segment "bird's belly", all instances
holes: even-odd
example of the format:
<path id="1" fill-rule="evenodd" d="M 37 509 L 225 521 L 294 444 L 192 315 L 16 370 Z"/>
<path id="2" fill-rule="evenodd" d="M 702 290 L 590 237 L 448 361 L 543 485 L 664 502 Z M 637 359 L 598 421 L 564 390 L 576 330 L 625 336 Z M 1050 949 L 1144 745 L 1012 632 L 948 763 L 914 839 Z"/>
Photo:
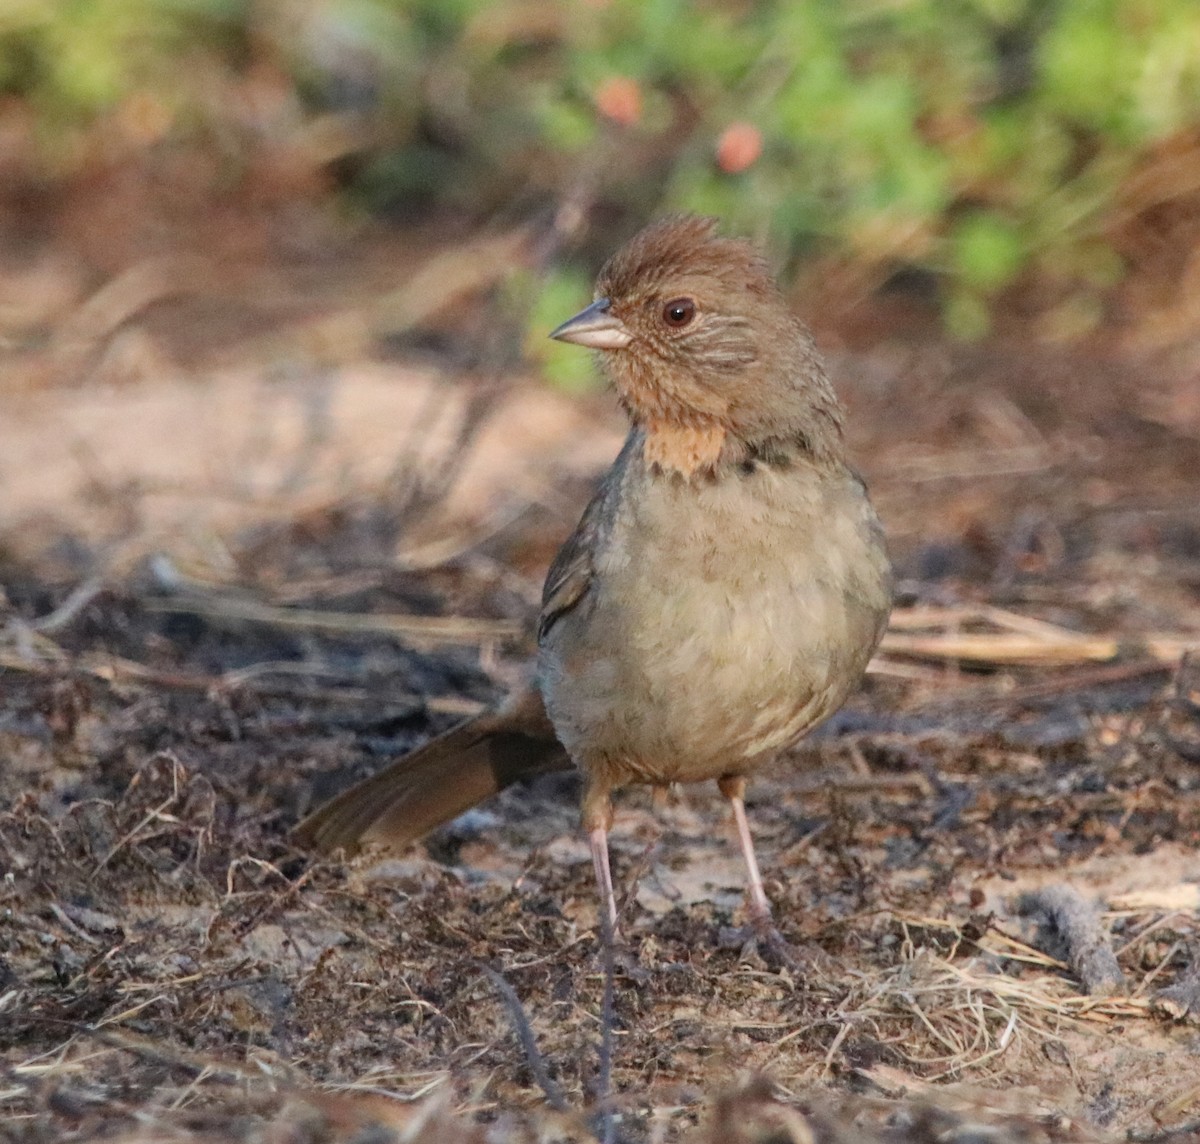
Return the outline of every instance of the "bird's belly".
<path id="1" fill-rule="evenodd" d="M 618 648 L 603 638 L 589 641 L 564 662 L 546 703 L 573 757 L 601 756 L 611 767 L 632 771 L 630 778 L 653 782 L 696 781 L 736 772 L 751 761 L 789 745 L 842 699 L 832 684 L 829 656 L 798 620 L 805 611 L 793 594 L 781 609 L 770 592 L 733 600 L 722 587 L 694 583 L 677 586 L 676 592 L 643 593 L 633 608 L 624 605 L 609 617 L 601 604 L 591 621 L 614 635 L 624 628 L 625 636 Z"/>
<path id="2" fill-rule="evenodd" d="M 565 617 L 542 649 L 540 676 L 548 710 L 567 749 L 581 766 L 598 765 L 630 782 L 698 781 L 738 772 L 789 745 L 835 710 L 858 680 L 874 647 L 880 617 L 850 586 L 843 561 L 868 563 L 851 543 L 816 552 L 787 528 L 759 529 L 760 544 L 740 545 L 720 533 L 718 518 L 713 530 L 681 536 L 678 544 L 663 543 L 659 528 L 655 545 L 626 544 L 621 559 L 606 566 L 593 599 L 577 613 Z"/>

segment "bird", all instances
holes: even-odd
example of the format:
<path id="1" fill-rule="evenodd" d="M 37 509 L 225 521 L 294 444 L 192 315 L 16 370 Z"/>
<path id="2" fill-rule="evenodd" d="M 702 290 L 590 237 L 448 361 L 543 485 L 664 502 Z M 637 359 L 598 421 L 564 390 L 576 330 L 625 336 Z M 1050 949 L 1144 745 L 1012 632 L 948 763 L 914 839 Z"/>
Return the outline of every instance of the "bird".
<path id="1" fill-rule="evenodd" d="M 552 331 L 549 337 L 594 350 L 631 424 L 625 444 L 549 569 L 543 592 L 533 681 L 499 706 L 453 728 L 319 807 L 295 829 L 298 842 L 321 851 L 398 850 L 517 780 L 574 766 L 582 776 L 581 818 L 594 866 L 603 922 L 617 935 L 617 908 L 608 850 L 615 790 L 636 783 L 659 788 L 714 779 L 730 805 L 746 869 L 747 911 L 752 927 L 776 934 L 744 806 L 747 779 L 834 713 L 861 680 L 889 620 L 893 578 L 882 526 L 845 446 L 843 411 L 809 330 L 793 313 L 761 253 L 747 240 L 723 235 L 715 218 L 687 214 L 664 217 L 633 236 L 602 266 L 592 303 Z"/>

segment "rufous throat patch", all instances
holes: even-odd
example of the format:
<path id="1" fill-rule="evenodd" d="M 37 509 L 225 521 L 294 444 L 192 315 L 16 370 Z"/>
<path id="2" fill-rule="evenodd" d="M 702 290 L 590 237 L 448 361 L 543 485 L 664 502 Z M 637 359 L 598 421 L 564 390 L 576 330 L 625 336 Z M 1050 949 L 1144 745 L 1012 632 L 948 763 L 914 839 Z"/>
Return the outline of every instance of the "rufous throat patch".
<path id="1" fill-rule="evenodd" d="M 666 422 L 648 424 L 643 456 L 648 463 L 668 472 L 677 472 L 688 478 L 700 470 L 713 468 L 719 458 L 725 441 L 726 431 L 721 425 L 711 423 L 705 426 L 682 426 Z"/>

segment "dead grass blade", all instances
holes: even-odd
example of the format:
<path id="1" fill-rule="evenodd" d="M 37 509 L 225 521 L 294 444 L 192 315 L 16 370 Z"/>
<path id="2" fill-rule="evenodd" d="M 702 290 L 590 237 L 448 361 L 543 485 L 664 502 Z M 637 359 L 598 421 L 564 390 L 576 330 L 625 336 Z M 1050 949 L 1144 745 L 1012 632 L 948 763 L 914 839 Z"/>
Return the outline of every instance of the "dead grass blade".
<path id="1" fill-rule="evenodd" d="M 220 621 L 259 623 L 286 629 L 351 634 L 384 635 L 398 638 L 419 648 L 444 644 L 474 645 L 495 640 L 508 640 L 520 635 L 521 626 L 513 621 L 451 616 L 423 616 L 394 613 L 375 614 L 345 613 L 313 609 L 281 608 L 242 598 L 224 596 L 212 599 L 148 597 L 144 602 L 148 610 L 197 615 Z"/>
<path id="2" fill-rule="evenodd" d="M 957 608 L 920 607 L 895 610 L 879 648 L 882 653 L 924 659 L 998 665 L 1061 666 L 1113 661 L 1120 655 L 1136 651 L 1156 662 L 1174 663 L 1190 648 L 1200 643 L 1200 635 L 1170 634 L 1151 636 L 1134 645 L 1117 637 L 1079 633 L 1042 620 L 989 606 Z"/>

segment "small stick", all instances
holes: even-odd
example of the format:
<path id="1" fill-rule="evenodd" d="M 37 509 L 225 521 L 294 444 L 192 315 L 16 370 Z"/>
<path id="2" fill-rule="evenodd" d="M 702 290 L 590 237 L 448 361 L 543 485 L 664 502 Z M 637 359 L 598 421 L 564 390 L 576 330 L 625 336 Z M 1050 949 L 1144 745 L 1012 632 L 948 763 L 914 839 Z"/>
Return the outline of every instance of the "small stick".
<path id="1" fill-rule="evenodd" d="M 1075 664 L 1093 661 L 1109 661 L 1115 658 L 1120 650 L 1119 642 L 1113 638 L 1066 635 L 1054 640 L 1018 632 L 939 634 L 918 635 L 890 630 L 882 639 L 880 647 L 883 652 L 927 658 L 998 664 L 1025 664 L 1033 666 L 1052 664 Z"/>
<path id="2" fill-rule="evenodd" d="M 601 932 L 603 952 L 604 983 L 601 1016 L 601 1040 L 598 1065 L 597 1086 L 597 1098 L 600 1114 L 602 1144 L 615 1144 L 615 1119 L 611 1105 L 612 1068 L 614 1053 L 614 954 L 615 928 L 607 911 L 601 909 Z"/>
<path id="3" fill-rule="evenodd" d="M 1050 951 L 1057 956 L 1060 952 L 1080 979 L 1086 992 L 1090 994 L 1110 993 L 1124 991 L 1125 980 L 1109 942 L 1109 937 L 1102 925 L 1098 911 L 1072 887 L 1060 884 L 1048 886 L 1022 895 L 1017 902 L 1017 911 L 1038 921 L 1042 941 L 1052 947 Z"/>
<path id="4" fill-rule="evenodd" d="M 92 577 L 85 580 L 72 591 L 58 608 L 29 624 L 34 631 L 44 634 L 53 634 L 68 626 L 104 588 L 104 580 L 100 577 Z"/>
<path id="5" fill-rule="evenodd" d="M 1183 1020 L 1190 1017 L 1194 1021 L 1200 1013 L 1200 957 L 1188 965 L 1173 984 L 1162 989 L 1153 998 L 1154 1006 L 1176 1020 Z"/>
<path id="6" fill-rule="evenodd" d="M 505 978 L 497 971 L 486 965 L 480 965 L 481 969 L 497 989 L 508 1010 L 527 1062 L 535 1080 L 543 1092 L 552 1109 L 560 1113 L 568 1114 L 569 1108 L 562 1091 L 550 1076 L 535 1039 L 530 1023 L 520 1000 Z"/>

